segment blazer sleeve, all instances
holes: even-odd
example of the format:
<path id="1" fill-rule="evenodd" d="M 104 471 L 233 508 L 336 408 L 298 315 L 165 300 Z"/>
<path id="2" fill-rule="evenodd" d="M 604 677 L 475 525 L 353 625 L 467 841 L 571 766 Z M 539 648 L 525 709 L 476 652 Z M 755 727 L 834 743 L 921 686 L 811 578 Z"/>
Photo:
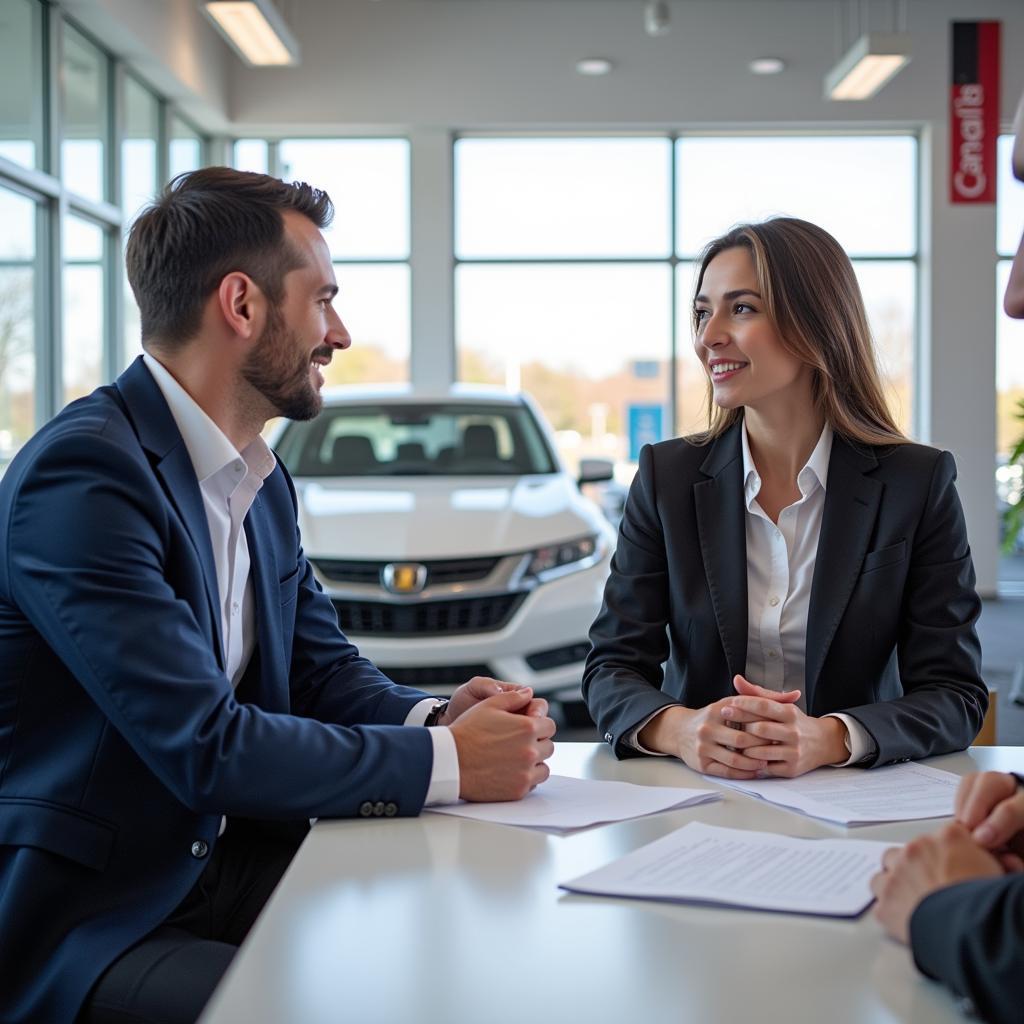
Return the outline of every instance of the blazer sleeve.
<path id="1" fill-rule="evenodd" d="M 926 897 L 913 913 L 910 923 L 910 942 L 915 961 L 922 973 L 945 984 L 962 999 L 969 1000 L 976 1015 L 991 1024 L 1020 1024 L 1024 1002 L 1024 872 L 997 879 L 978 879 L 948 887 Z"/>
<path id="2" fill-rule="evenodd" d="M 363 723 L 388 717 L 384 712 L 359 720 L 367 702 L 354 701 L 345 714 L 346 726 L 238 703 L 189 602 L 166 580 L 165 561 L 195 558 L 195 551 L 171 549 L 171 509 L 145 458 L 126 453 L 120 439 L 102 433 L 68 432 L 46 446 L 17 481 L 6 536 L 9 578 L 3 581 L 19 609 L 140 758 L 182 804 L 196 812 L 267 818 L 354 816 L 366 798 L 393 800 L 402 816 L 418 813 L 426 796 L 432 764 L 432 743 L 427 730 Z M 358 687 L 384 689 L 393 684 L 357 665 Z"/>
<path id="3" fill-rule="evenodd" d="M 897 644 L 898 665 L 903 696 L 844 710 L 866 727 L 877 745 L 876 764 L 926 757 L 964 749 L 971 744 L 981 727 L 988 704 L 988 691 L 981 677 L 981 651 L 975 625 L 981 609 L 962 508 L 955 487 L 956 467 L 950 452 L 941 452 L 934 464 L 928 493 L 913 541 L 901 610 Z"/>
<path id="4" fill-rule="evenodd" d="M 601 609 L 590 631 L 592 648 L 585 667 L 582 685 L 583 695 L 600 732 L 619 758 L 639 756 L 640 752 L 620 740 L 658 710 L 679 703 L 662 691 L 663 665 L 668 656 L 669 577 L 664 536 L 656 505 L 653 449 L 648 445 L 641 450 L 638 469 L 627 498 Z"/>

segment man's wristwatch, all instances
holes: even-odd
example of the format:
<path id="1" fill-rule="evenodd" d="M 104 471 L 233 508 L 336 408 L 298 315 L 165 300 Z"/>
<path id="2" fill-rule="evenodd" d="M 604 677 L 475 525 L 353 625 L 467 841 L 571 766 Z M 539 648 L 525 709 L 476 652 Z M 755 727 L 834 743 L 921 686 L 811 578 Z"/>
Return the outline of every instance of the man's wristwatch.
<path id="1" fill-rule="evenodd" d="M 434 705 L 427 714 L 424 723 L 425 727 L 436 726 L 445 713 L 449 705 L 450 700 L 441 700 Z"/>

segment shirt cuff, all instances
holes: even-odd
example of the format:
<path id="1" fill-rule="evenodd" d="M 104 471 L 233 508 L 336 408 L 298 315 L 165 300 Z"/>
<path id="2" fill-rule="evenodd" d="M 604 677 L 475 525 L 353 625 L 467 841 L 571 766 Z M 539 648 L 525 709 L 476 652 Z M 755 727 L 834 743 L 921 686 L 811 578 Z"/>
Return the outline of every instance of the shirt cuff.
<path id="1" fill-rule="evenodd" d="M 428 728 L 433 746 L 433 757 L 431 775 L 424 806 L 456 803 L 459 797 L 459 769 L 457 749 L 454 738 L 447 727 L 438 727 Z M 422 726 L 430 712 L 443 701 L 436 698 L 427 698 L 412 706 L 403 724 L 409 726 Z"/>
<path id="2" fill-rule="evenodd" d="M 835 763 L 830 766 L 837 767 L 843 767 L 855 765 L 877 753 L 877 747 L 873 739 L 863 726 L 855 719 L 848 715 L 840 713 L 834 713 L 823 716 L 838 719 L 844 724 L 847 730 L 846 745 L 850 755 L 846 761 Z"/>
<path id="3" fill-rule="evenodd" d="M 647 755 L 661 757 L 669 757 L 667 753 L 651 750 L 643 746 L 638 739 L 639 733 L 656 717 L 671 707 L 679 705 L 669 705 L 658 709 L 641 721 L 636 727 L 621 738 L 623 744 Z"/>
<path id="4" fill-rule="evenodd" d="M 428 715 L 438 704 L 443 703 L 442 699 L 434 698 L 426 698 L 415 704 L 408 713 L 406 718 L 403 724 L 409 726 L 422 726 L 425 722 Z"/>
<path id="5" fill-rule="evenodd" d="M 433 761 L 430 781 L 425 800 L 425 806 L 456 803 L 459 798 L 459 767 L 457 749 L 454 738 L 449 728 L 444 726 L 428 728 L 433 745 Z"/>

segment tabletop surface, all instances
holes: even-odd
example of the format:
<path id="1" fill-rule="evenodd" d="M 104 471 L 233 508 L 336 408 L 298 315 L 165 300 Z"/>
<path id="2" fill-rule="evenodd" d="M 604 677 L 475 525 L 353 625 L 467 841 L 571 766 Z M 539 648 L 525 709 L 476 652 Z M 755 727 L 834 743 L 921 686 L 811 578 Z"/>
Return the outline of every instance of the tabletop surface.
<path id="1" fill-rule="evenodd" d="M 938 820 L 849 828 L 817 821 L 724 788 L 722 801 L 560 836 L 429 813 L 413 818 L 320 821 L 312 830 L 203 1015 L 200 1024 L 335 1024 L 339 1022 L 484 1022 L 528 1024 L 538 1020 L 590 1023 L 633 1020 L 648 1024 L 724 1022 L 950 1023 L 963 1020 L 947 990 L 919 976 L 906 949 L 886 938 L 870 912 L 853 921 L 648 901 L 569 895 L 556 885 L 591 870 L 692 821 L 811 837 L 856 837 L 901 842 L 938 826 Z M 605 744 L 561 743 L 550 763 L 555 774 L 659 785 L 717 788 L 674 759 L 641 758 L 618 762 Z M 977 769 L 1024 770 L 1024 747 L 980 747 L 925 762 L 961 774 Z"/>

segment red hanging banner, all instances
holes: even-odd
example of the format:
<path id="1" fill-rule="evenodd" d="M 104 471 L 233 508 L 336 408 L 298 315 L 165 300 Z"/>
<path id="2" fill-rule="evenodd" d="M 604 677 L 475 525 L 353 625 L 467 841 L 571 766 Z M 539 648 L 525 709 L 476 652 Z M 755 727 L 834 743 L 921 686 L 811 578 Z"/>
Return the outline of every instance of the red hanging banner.
<path id="1" fill-rule="evenodd" d="M 1000 65 L 1000 21 L 952 22 L 952 83 L 950 109 L 950 202 L 955 203 L 994 203 L 996 196 L 996 159 L 999 124 Z"/>

